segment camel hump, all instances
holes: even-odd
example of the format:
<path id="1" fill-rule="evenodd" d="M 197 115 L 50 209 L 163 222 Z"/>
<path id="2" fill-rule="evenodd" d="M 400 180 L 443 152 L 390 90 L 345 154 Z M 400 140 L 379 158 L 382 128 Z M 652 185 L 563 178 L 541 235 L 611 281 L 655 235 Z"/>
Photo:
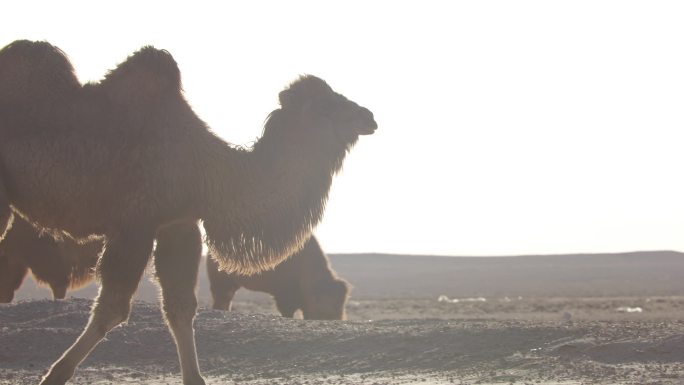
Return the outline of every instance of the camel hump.
<path id="1" fill-rule="evenodd" d="M 100 84 L 114 101 L 128 104 L 133 103 L 149 103 L 166 97 L 180 95 L 182 90 L 179 67 L 169 51 L 157 49 L 151 46 L 145 46 L 131 55 L 116 68 L 109 72 Z"/>
<path id="2" fill-rule="evenodd" d="M 45 41 L 16 40 L 0 50 L 0 102 L 7 103 L 24 103 L 28 101 L 35 102 L 41 100 L 53 98 L 63 98 L 71 93 L 76 92 L 81 88 L 80 83 L 74 73 L 74 69 L 65 53 L 58 48 Z"/>

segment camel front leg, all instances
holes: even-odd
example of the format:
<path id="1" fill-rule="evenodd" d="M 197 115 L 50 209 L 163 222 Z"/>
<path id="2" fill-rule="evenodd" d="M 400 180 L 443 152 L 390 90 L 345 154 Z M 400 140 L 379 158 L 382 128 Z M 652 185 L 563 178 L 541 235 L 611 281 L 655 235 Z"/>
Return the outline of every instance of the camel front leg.
<path id="1" fill-rule="evenodd" d="M 62 300 L 66 297 L 66 293 L 68 289 L 68 284 L 49 284 L 50 287 L 53 295 L 53 300 Z"/>
<path id="2" fill-rule="evenodd" d="M 211 256 L 207 256 L 206 265 L 213 302 L 213 309 L 218 310 L 231 311 L 232 301 L 237 290 L 241 287 L 238 283 L 233 274 L 229 274 L 223 271 L 219 270 L 219 265 Z"/>
<path id="3" fill-rule="evenodd" d="M 72 377 L 76 368 L 105 336 L 112 329 L 129 318 L 131 299 L 143 274 L 152 251 L 154 236 L 154 231 L 142 232 L 134 232 L 130 231 L 125 234 L 109 238 L 106 243 L 105 250 L 97 266 L 97 271 L 101 281 L 100 291 L 91 311 L 91 316 L 84 331 L 74 343 L 51 368 L 42 381 L 40 385 L 62 385 Z"/>
<path id="4" fill-rule="evenodd" d="M 175 340 L 181 368 L 184 385 L 206 385 L 200 374 L 196 350 L 193 323 L 197 308 L 195 290 L 202 249 L 202 239 L 197 223 L 184 223 L 166 227 L 160 230 L 157 235 L 157 245 L 154 255 L 156 275 L 162 290 L 162 308 L 166 322 Z"/>

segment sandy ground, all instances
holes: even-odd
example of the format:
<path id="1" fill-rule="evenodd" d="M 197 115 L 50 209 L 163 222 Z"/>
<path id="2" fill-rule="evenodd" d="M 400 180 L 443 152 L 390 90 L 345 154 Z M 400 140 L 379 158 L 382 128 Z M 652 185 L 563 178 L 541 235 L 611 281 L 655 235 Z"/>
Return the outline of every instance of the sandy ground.
<path id="1" fill-rule="evenodd" d="M 516 296 L 524 291 L 510 279 L 508 294 L 501 297 L 482 289 L 483 297 L 453 295 L 448 282 L 430 282 L 437 287 L 446 289 L 441 300 L 430 292 L 411 289 L 415 296 L 373 295 L 372 284 L 356 276 L 352 281 L 357 289 L 348 306 L 349 321 L 311 321 L 284 319 L 275 314 L 272 302 L 268 297 L 244 294 L 236 304 L 234 312 L 227 313 L 201 308 L 195 323 L 201 367 L 209 384 L 547 384 L 684 384 L 684 295 L 671 295 L 678 290 L 675 282 L 648 295 L 621 295 L 632 292 L 647 292 L 648 281 L 624 280 L 623 275 L 600 280 L 609 288 L 607 296 L 581 296 L 568 289 L 568 296 L 545 296 L 544 289 L 535 296 Z M 0 384 L 38 384 L 38 378 L 78 335 L 86 322 L 91 300 L 72 298 L 66 301 L 23 300 L 11 305 L 0 305 Z M 128 324 L 111 332 L 80 367 L 72 384 L 181 384 L 174 344 L 164 325 L 156 303 L 137 301 Z M 383 287 L 386 293 L 402 291 L 388 282 Z M 670 272 L 676 267 L 668 262 L 658 268 Z M 644 267 L 643 276 L 650 277 L 655 270 Z M 473 287 L 462 289 L 469 294 L 480 289 Z M 485 276 L 497 269 L 480 269 Z M 487 288 L 487 280 L 480 280 L 479 286 Z M 546 290 L 555 294 L 559 288 Z"/>

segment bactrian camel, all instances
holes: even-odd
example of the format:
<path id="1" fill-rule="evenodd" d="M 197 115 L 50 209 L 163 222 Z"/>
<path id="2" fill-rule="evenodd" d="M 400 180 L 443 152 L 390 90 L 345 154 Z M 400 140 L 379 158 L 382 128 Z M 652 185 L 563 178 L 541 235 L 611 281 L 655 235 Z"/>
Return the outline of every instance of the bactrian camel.
<path id="1" fill-rule="evenodd" d="M 80 85 L 64 52 L 45 42 L 15 41 L 0 51 L 0 233 L 4 233 L 14 214 L 26 218 L 54 235 L 84 239 L 95 234 L 105 236 L 105 247 L 96 267 L 100 289 L 85 330 L 42 379 L 41 385 L 65 384 L 77 367 L 108 331 L 128 319 L 132 297 L 157 241 L 154 266 L 162 292 L 162 309 L 177 346 L 184 385 L 204 384 L 198 365 L 192 324 L 197 305 L 194 293 L 202 243 L 197 221 L 203 221 L 208 248 L 224 270 L 252 274 L 272 267 L 300 248 L 321 218 L 333 175 L 339 170 L 346 154 L 361 135 L 373 133 L 377 127 L 371 112 L 332 90 L 322 79 L 303 75 L 279 94 L 280 107 L 268 115 L 262 138 L 249 150 L 236 149 L 217 137 L 193 111 L 182 94 L 179 67 L 168 52 L 148 47 L 139 50 L 96 84 Z"/>
<path id="2" fill-rule="evenodd" d="M 219 266 L 214 259 L 208 257 L 206 263 L 211 292 L 213 299 L 213 308 L 220 310 L 230 310 L 235 292 L 241 288 L 268 293 L 273 296 L 278 310 L 282 316 L 292 318 L 297 310 L 301 310 L 304 319 L 340 320 L 346 318 L 345 307 L 351 286 L 344 280 L 338 277 L 331 267 L 328 259 L 313 235 L 302 249 L 278 265 L 274 269 L 251 275 L 242 275 L 238 273 L 227 273 L 219 270 Z"/>

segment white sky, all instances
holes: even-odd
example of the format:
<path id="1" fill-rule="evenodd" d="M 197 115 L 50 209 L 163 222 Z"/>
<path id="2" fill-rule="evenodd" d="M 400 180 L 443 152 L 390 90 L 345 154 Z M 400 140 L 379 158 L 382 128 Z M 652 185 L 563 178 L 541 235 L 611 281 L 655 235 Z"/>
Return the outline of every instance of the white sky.
<path id="1" fill-rule="evenodd" d="M 539 253 L 602 252 L 654 249 L 684 250 L 684 134 L 684 3 L 676 1 L 346 1 L 171 2 L 167 1 L 65 2 L 3 2 L 0 26 L 0 47 L 19 38 L 50 41 L 69 54 L 82 80 L 96 80 L 144 44 L 170 50 L 180 65 L 187 97 L 201 117 L 228 141 L 241 145 L 259 137 L 263 120 L 276 105 L 278 92 L 299 74 L 310 73 L 326 79 L 333 88 L 374 111 L 380 127 L 375 135 L 363 138 L 347 159 L 343 174 L 335 180 L 326 216 L 317 233 L 327 252 L 380 252 L 455 255 L 497 255 Z"/>

